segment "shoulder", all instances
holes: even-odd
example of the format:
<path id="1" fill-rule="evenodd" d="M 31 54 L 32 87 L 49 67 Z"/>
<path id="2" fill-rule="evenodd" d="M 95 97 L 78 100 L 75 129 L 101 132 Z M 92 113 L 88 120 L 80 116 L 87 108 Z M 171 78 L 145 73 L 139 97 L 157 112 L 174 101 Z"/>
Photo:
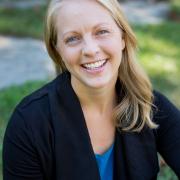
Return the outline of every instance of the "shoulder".
<path id="1" fill-rule="evenodd" d="M 4 135 L 3 146 L 4 158 L 6 161 L 5 167 L 12 168 L 12 172 L 16 172 L 21 173 L 25 176 L 24 171 L 32 174 L 33 177 L 33 173 L 37 173 L 41 174 L 41 168 L 44 168 L 43 172 L 47 174 L 51 174 L 52 162 L 53 162 L 52 153 L 55 146 L 55 142 L 54 138 L 55 134 L 53 117 L 57 115 L 53 115 L 51 109 L 54 108 L 58 108 L 56 102 L 54 101 L 58 99 L 58 94 L 59 86 L 63 86 L 66 81 L 64 74 L 59 76 L 54 80 L 24 98 L 16 107 L 9 121 Z M 23 166 L 21 162 L 26 162 L 27 168 L 21 166 Z M 11 149 L 11 156 L 8 155 Z M 38 166 L 42 163 L 43 167 Z M 59 126 L 57 128 L 59 131 Z M 17 171 L 16 165 L 18 169 Z"/>
<path id="2" fill-rule="evenodd" d="M 178 132 L 180 128 L 180 112 L 178 108 L 171 102 L 170 103 L 169 99 L 159 92 L 155 91 L 154 92 L 154 98 L 153 117 L 153 121 L 159 125 L 159 127 L 155 130 L 155 134 L 161 139 L 161 142 L 163 138 L 161 137 L 166 137 L 163 139 L 167 139 L 168 135 L 170 140 L 173 136 L 174 138 Z"/>
<path id="3" fill-rule="evenodd" d="M 37 90 L 24 98 L 16 107 L 8 123 L 4 137 L 4 144 L 9 144 L 13 147 L 22 147 L 26 150 L 30 150 L 34 155 L 37 150 L 41 153 L 48 155 L 50 151 L 54 145 L 54 117 L 57 116 L 52 113 L 52 109 L 58 109 L 56 101 L 58 101 L 58 94 L 59 86 L 63 86 L 66 81 L 65 74 L 59 76 L 54 80 L 43 87 Z M 59 118 L 55 118 L 57 119 L 59 120 Z"/>
<path id="4" fill-rule="evenodd" d="M 153 111 L 155 122 L 157 119 L 160 123 L 161 121 L 159 120 L 163 119 L 162 120 L 164 119 L 173 121 L 170 119 L 174 118 L 179 121 L 180 121 L 180 112 L 178 108 L 165 96 L 159 92 L 157 91 L 153 91 L 154 96 L 154 100 L 153 105 L 154 103 Z"/>
<path id="5" fill-rule="evenodd" d="M 42 112 L 43 113 L 47 113 L 51 105 L 53 106 L 53 100 L 58 99 L 58 92 L 61 86 L 64 86 L 67 80 L 67 73 L 63 73 L 57 77 L 52 81 L 48 83 L 39 89 L 38 89 L 32 93 L 22 99 L 21 101 L 16 107 L 15 111 L 23 112 L 23 114 L 29 114 L 35 115 L 37 114 L 33 112 L 38 112 L 38 114 Z"/>
<path id="6" fill-rule="evenodd" d="M 160 93 L 156 91 L 154 91 L 154 103 L 155 107 L 153 113 L 153 119 L 159 126 L 158 128 L 154 130 L 155 135 L 156 139 L 156 143 L 158 152 L 161 154 L 167 163 L 174 171 L 178 176 L 179 177 L 180 176 L 179 171 L 180 173 L 180 160 L 179 156 L 180 150 L 180 135 L 179 131 L 180 127 L 180 113 L 179 109 L 168 100 L 165 96 Z"/>
<path id="7" fill-rule="evenodd" d="M 15 128 L 30 130 L 34 132 L 37 131 L 42 130 L 47 131 L 47 128 L 49 128 L 51 123 L 52 116 L 51 109 L 54 108 L 59 108 L 54 105 L 57 103 L 53 102 L 58 99 L 58 87 L 63 85 L 65 81 L 65 74 L 61 74 L 63 75 L 60 75 L 54 80 L 22 99 L 21 101 L 16 107 L 9 121 L 7 130 L 11 127 L 11 131 Z"/>
<path id="8" fill-rule="evenodd" d="M 64 83 L 66 79 L 66 74 L 62 74 L 60 75 L 52 81 L 48 83 L 39 89 L 38 89 L 32 93 L 22 99 L 20 103 L 17 105 L 16 109 L 25 109 L 38 106 L 38 105 L 42 105 L 44 104 L 48 105 L 49 104 L 48 99 L 52 97 L 53 96 L 57 96 L 57 89 L 64 84 Z"/>
<path id="9" fill-rule="evenodd" d="M 157 106 L 162 106 L 166 107 L 167 106 L 168 107 L 173 105 L 174 106 L 172 102 L 170 102 L 170 100 L 164 95 L 158 91 L 154 90 L 153 92 L 154 98 L 154 104 Z"/>

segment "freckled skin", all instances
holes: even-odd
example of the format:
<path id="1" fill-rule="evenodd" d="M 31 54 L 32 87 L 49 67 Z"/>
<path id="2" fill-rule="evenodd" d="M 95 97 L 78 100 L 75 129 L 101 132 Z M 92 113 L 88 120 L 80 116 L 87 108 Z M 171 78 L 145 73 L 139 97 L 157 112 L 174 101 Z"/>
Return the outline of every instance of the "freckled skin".
<path id="1" fill-rule="evenodd" d="M 109 88 L 114 86 L 117 78 L 118 71 L 121 61 L 122 55 L 122 51 L 125 45 L 122 37 L 122 33 L 120 29 L 115 22 L 108 11 L 102 6 L 95 1 L 90 1 L 88 0 L 79 2 L 78 4 L 76 0 L 74 1 L 69 1 L 63 2 L 63 5 L 59 11 L 56 24 L 58 35 L 57 48 L 68 70 L 71 74 L 71 82 L 73 86 L 80 86 L 85 89 L 88 88 Z M 82 64 L 94 62 L 98 61 L 98 60 L 108 59 L 107 60 L 106 64 L 100 69 L 96 72 L 92 70 L 93 71 L 87 71 L 87 69 L 83 68 Z"/>

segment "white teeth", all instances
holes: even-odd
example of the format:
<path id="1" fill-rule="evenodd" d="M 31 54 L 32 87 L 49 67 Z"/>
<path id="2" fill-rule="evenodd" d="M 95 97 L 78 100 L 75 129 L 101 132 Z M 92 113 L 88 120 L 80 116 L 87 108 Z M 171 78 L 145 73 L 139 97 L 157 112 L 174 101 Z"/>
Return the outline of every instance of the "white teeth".
<path id="1" fill-rule="evenodd" d="M 94 63 L 83 64 L 84 67 L 89 69 L 93 69 L 101 67 L 106 61 L 107 60 L 100 60 Z"/>

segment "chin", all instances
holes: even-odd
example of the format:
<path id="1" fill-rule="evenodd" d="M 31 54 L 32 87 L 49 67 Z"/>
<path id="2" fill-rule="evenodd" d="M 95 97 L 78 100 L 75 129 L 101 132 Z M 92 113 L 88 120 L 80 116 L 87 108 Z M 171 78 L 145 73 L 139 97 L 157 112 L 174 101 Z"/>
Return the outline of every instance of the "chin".
<path id="1" fill-rule="evenodd" d="M 88 87 L 97 89 L 107 87 L 111 85 L 112 81 L 104 79 L 103 80 L 97 79 L 98 80 L 87 82 L 86 81 L 86 86 L 88 86 Z"/>

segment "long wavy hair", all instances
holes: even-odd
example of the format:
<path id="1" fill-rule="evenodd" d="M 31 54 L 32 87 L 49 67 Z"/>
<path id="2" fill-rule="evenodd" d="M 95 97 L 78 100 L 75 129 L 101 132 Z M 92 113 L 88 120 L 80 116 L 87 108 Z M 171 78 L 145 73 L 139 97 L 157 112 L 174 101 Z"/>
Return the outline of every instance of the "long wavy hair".
<path id="1" fill-rule="evenodd" d="M 116 0 L 94 0 L 96 1 L 109 11 L 111 15 L 119 27 L 123 32 L 123 36 L 125 43 L 125 47 L 122 53 L 122 61 L 119 70 L 118 79 L 121 86 L 119 94 L 121 94 L 121 97 L 113 113 L 113 119 L 115 123 L 116 127 L 122 131 L 131 132 L 139 132 L 146 126 L 152 129 L 159 126 L 153 122 L 152 119 L 153 96 L 151 83 L 148 77 L 136 60 L 137 42 L 135 35 L 123 14 L 119 2 Z M 45 39 L 46 47 L 50 56 L 53 60 L 61 72 L 63 72 L 67 70 L 58 51 L 56 50 L 57 38 L 57 34 L 56 21 L 58 10 L 61 6 L 62 0 L 51 0 L 48 9 L 46 18 L 45 33 Z"/>

